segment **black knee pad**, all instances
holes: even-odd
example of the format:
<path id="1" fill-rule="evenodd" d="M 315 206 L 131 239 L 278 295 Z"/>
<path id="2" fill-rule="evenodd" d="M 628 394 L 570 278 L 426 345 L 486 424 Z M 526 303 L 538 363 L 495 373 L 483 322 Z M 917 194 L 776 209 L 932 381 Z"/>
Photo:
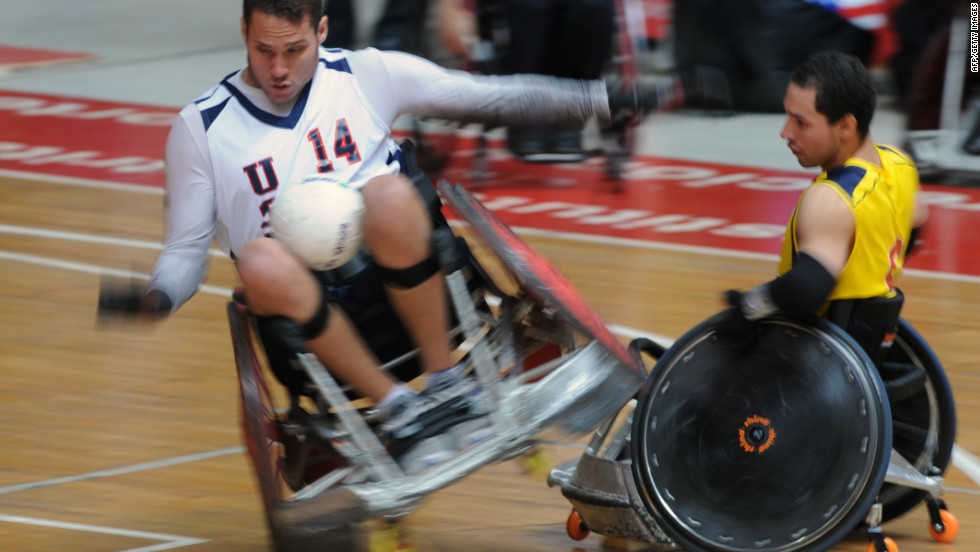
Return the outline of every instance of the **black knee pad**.
<path id="1" fill-rule="evenodd" d="M 308 341 L 314 339 L 322 334 L 328 325 L 330 314 L 330 309 L 328 301 L 321 295 L 318 308 L 313 317 L 305 323 L 299 325 L 300 333 L 304 340 Z"/>
<path id="2" fill-rule="evenodd" d="M 306 323 L 300 323 L 292 319 L 282 316 L 256 316 L 258 325 L 264 341 L 271 339 L 276 341 L 292 352 L 302 352 L 306 351 L 305 343 L 321 335 L 328 325 L 330 314 L 329 303 L 321 297 L 319 307 L 312 317 Z"/>
<path id="3" fill-rule="evenodd" d="M 430 254 L 427 258 L 414 265 L 405 268 L 395 269 L 377 265 L 377 269 L 381 280 L 385 285 L 389 285 L 404 289 L 414 288 L 428 280 L 442 268 L 435 255 Z"/>
<path id="4" fill-rule="evenodd" d="M 329 305 L 321 295 L 320 306 L 312 318 L 303 324 L 282 316 L 255 316 L 256 328 L 271 370 L 277 379 L 282 384 L 294 395 L 303 395 L 306 391 L 307 376 L 296 366 L 295 359 L 297 354 L 307 351 L 306 342 L 322 334 L 329 322 Z"/>

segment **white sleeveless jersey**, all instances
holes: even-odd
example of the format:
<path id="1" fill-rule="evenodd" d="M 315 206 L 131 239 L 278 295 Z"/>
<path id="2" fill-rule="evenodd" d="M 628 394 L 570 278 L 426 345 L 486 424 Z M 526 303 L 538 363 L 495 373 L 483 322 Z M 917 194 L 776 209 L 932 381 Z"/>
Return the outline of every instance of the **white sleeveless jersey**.
<path id="1" fill-rule="evenodd" d="M 359 187 L 375 176 L 398 172 L 401 168 L 398 144 L 391 137 L 388 124 L 381 120 L 362 93 L 342 53 L 323 50 L 317 70 L 311 82 L 300 94 L 288 115 L 278 116 L 262 110 L 227 78 L 195 103 L 204 121 L 208 149 L 213 165 L 217 222 L 215 238 L 225 253 L 241 251 L 254 239 L 268 233 L 269 209 L 279 189 L 291 180 L 319 172 Z"/>

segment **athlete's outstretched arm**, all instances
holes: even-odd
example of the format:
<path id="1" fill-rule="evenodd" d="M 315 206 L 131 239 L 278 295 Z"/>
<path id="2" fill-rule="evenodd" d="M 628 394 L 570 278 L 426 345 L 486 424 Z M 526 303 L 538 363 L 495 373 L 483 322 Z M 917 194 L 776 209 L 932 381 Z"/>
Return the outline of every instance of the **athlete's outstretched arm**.
<path id="1" fill-rule="evenodd" d="M 722 75 L 700 68 L 648 88 L 634 87 L 621 91 L 600 80 L 579 80 L 537 75 L 486 76 L 448 70 L 417 56 L 396 52 L 381 52 L 369 49 L 352 54 L 350 62 L 361 88 L 382 119 L 390 125 L 398 115 L 404 114 L 502 126 L 522 126 L 530 124 L 539 126 L 576 128 L 593 116 L 603 125 L 614 124 L 626 111 L 630 116 L 676 107 L 690 103 L 714 107 L 725 104 L 728 95 L 727 82 Z"/>
<path id="2" fill-rule="evenodd" d="M 850 257 L 855 229 L 853 214 L 843 198 L 830 185 L 816 185 L 808 189 L 800 201 L 796 218 L 797 255 L 790 270 L 773 280 L 744 293 L 729 290 L 726 294 L 727 302 L 738 307 L 747 319 L 754 320 L 768 316 L 780 311 L 798 315 L 811 314 L 826 302 L 836 285 L 837 279 Z"/>
<path id="3" fill-rule="evenodd" d="M 143 322 L 153 322 L 169 315 L 189 299 L 203 280 L 208 266 L 210 242 L 214 232 L 216 215 L 213 178 L 205 150 L 203 125 L 198 129 L 192 128 L 196 111 L 189 116 L 190 123 L 182 116 L 176 120 L 168 137 L 165 153 L 166 169 L 166 186 L 165 209 L 166 231 L 163 250 L 156 260 L 149 286 L 127 282 L 105 280 L 100 291 L 98 312 L 100 321 L 111 323 L 123 320 L 137 320 Z"/>

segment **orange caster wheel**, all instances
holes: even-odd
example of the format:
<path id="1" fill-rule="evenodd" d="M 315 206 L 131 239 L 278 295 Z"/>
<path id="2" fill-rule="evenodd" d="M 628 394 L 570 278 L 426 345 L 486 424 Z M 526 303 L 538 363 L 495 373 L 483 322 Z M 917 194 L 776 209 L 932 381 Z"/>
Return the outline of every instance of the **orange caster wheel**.
<path id="1" fill-rule="evenodd" d="M 958 519 L 950 512 L 944 509 L 939 509 L 939 515 L 942 521 L 941 525 L 933 523 L 930 524 L 929 529 L 930 534 L 935 541 L 942 543 L 952 543 L 958 535 L 959 527 Z"/>
<path id="2" fill-rule="evenodd" d="M 577 511 L 572 510 L 566 522 L 566 531 L 570 538 L 577 541 L 583 540 L 588 536 L 590 532 L 588 528 Z"/>
<path id="3" fill-rule="evenodd" d="M 869 544 L 866 552 L 898 552 L 898 546 L 896 542 L 892 538 L 888 537 L 884 537 L 883 540 L 885 546 L 885 550 L 877 550 L 874 539 Z"/>

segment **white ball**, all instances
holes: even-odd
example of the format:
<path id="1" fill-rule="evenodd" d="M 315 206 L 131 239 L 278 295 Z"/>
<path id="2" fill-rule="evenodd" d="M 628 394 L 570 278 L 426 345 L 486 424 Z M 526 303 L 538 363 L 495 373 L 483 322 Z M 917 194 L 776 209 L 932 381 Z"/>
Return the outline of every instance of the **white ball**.
<path id="1" fill-rule="evenodd" d="M 339 267 L 355 256 L 362 242 L 365 206 L 360 192 L 348 184 L 320 174 L 312 174 L 289 182 L 279 191 L 270 211 L 270 222 L 273 238 L 278 240 L 291 252 L 313 270 L 325 270 Z"/>

